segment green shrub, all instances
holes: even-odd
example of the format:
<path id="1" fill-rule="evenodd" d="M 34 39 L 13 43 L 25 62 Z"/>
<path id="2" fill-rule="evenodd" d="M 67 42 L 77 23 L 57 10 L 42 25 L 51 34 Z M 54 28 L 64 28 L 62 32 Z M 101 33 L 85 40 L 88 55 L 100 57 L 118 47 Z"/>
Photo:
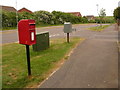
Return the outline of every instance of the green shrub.
<path id="1" fill-rule="evenodd" d="M 34 11 L 35 19 L 37 24 L 41 24 L 39 23 L 42 22 L 46 24 L 54 24 L 54 18 L 53 14 L 47 11 L 36 11 L 35 13 Z"/>
<path id="2" fill-rule="evenodd" d="M 46 25 L 55 25 L 64 24 L 64 22 L 71 22 L 73 24 L 83 23 L 87 23 L 88 21 L 89 20 L 85 17 L 81 17 L 75 16 L 71 14 L 58 11 L 54 11 L 51 13 L 47 11 L 37 11 L 32 14 L 27 12 L 25 12 L 17 13 L 17 17 L 16 14 L 16 12 L 12 12 L 4 11 L 1 13 L 2 17 L 2 25 L 3 29 L 12 27 L 13 28 L 17 27 L 17 21 L 20 21 L 22 19 L 35 19 L 36 23 L 37 26 L 42 24 L 43 26 L 43 24 Z"/>
<path id="3" fill-rule="evenodd" d="M 18 13 L 18 21 L 22 19 L 34 19 L 34 14 L 33 14 L 26 12 L 22 12 Z"/>
<path id="4" fill-rule="evenodd" d="M 75 16 L 71 14 L 58 11 L 53 11 L 52 14 L 53 14 L 55 18 L 54 19 L 55 24 L 63 24 L 65 22 L 70 22 L 74 24 L 76 23 L 80 23 L 81 21 L 81 17 Z"/>
<path id="5" fill-rule="evenodd" d="M 17 23 L 16 18 L 16 13 L 14 12 L 10 12 L 2 11 L 2 27 L 16 27 Z"/>
<path id="6" fill-rule="evenodd" d="M 115 23 L 114 17 L 112 16 L 105 16 L 102 20 L 98 17 L 96 17 L 95 22 L 98 23 Z"/>
<path id="7" fill-rule="evenodd" d="M 114 13 L 114 17 L 117 21 L 117 19 L 120 19 L 120 7 L 119 7 L 115 9 L 113 15 Z"/>

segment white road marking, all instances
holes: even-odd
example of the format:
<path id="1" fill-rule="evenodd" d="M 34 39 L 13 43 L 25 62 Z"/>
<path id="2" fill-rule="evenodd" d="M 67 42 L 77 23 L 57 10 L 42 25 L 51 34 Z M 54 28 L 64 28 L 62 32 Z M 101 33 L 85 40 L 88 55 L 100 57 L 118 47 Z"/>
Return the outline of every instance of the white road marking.
<path id="1" fill-rule="evenodd" d="M 59 35 L 61 34 L 55 34 L 53 35 L 48 36 L 50 37 L 61 36 Z"/>

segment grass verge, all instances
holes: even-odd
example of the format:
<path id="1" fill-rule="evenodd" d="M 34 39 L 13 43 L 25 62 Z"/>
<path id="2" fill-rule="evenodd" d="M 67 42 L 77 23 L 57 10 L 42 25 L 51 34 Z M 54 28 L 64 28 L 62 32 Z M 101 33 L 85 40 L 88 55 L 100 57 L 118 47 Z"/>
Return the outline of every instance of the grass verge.
<path id="1" fill-rule="evenodd" d="M 2 31 L 9 30 L 16 30 L 18 28 L 16 27 L 5 27 L 1 29 Z"/>
<path id="2" fill-rule="evenodd" d="M 77 44 L 83 40 L 84 39 L 78 38 L 71 38 L 71 42 L 68 44 L 65 39 L 57 39 L 51 40 L 51 44 L 49 49 L 42 51 L 38 52 L 34 52 L 32 49 L 32 47 L 30 47 L 31 61 L 31 63 L 32 77 L 30 78 L 27 77 L 27 63 L 26 58 L 25 47 L 26 46 L 15 43 L 11 44 L 3 45 L 2 52 L 2 78 L 3 88 L 20 88 L 31 87 L 35 87 L 47 77 L 57 66 L 56 66 L 59 62 L 61 60 L 66 59 L 66 54 L 68 54 Z"/>
<path id="3" fill-rule="evenodd" d="M 88 28 L 89 30 L 96 31 L 101 31 L 110 26 L 111 25 L 99 25 L 99 26 Z"/>

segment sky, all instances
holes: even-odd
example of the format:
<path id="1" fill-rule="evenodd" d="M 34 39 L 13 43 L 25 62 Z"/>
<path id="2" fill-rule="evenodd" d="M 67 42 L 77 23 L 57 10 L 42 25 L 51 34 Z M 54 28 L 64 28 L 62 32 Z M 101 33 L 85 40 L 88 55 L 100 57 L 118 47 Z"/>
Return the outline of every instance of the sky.
<path id="1" fill-rule="evenodd" d="M 9 6 L 11 6 L 17 9 L 18 10 L 24 7 L 34 12 L 34 11 L 43 10 L 51 12 L 55 10 L 55 11 L 70 12 L 79 12 L 83 15 L 81 16 L 91 15 L 98 16 L 97 10 L 97 6 L 96 6 L 98 3 L 98 13 L 102 7 L 103 8 L 106 10 L 106 15 L 109 16 L 113 16 L 113 12 L 116 7 L 118 7 L 118 3 L 120 0 L 1 0 L 1 1 L 0 5 Z M 17 1 L 17 5 L 16 3 Z"/>

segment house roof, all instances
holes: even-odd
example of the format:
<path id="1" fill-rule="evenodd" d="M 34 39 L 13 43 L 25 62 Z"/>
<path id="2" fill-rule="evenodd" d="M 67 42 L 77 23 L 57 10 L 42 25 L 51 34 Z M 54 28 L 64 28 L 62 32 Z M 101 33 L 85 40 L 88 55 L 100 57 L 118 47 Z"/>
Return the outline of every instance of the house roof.
<path id="1" fill-rule="evenodd" d="M 88 15 L 85 17 L 94 17 L 94 15 Z"/>
<path id="2" fill-rule="evenodd" d="M 25 8 L 21 8 L 23 9 L 18 10 L 18 12 L 26 12 L 33 13 L 33 12 Z"/>
<path id="3" fill-rule="evenodd" d="M 16 9 L 14 7 L 8 6 L 4 6 L 0 5 L 1 8 L 2 6 L 2 10 L 13 12 L 16 12 Z"/>
<path id="4" fill-rule="evenodd" d="M 67 12 L 76 16 L 82 16 L 80 12 Z"/>
<path id="5" fill-rule="evenodd" d="M 85 17 L 89 20 L 94 20 L 95 19 L 94 15 L 88 15 Z"/>

